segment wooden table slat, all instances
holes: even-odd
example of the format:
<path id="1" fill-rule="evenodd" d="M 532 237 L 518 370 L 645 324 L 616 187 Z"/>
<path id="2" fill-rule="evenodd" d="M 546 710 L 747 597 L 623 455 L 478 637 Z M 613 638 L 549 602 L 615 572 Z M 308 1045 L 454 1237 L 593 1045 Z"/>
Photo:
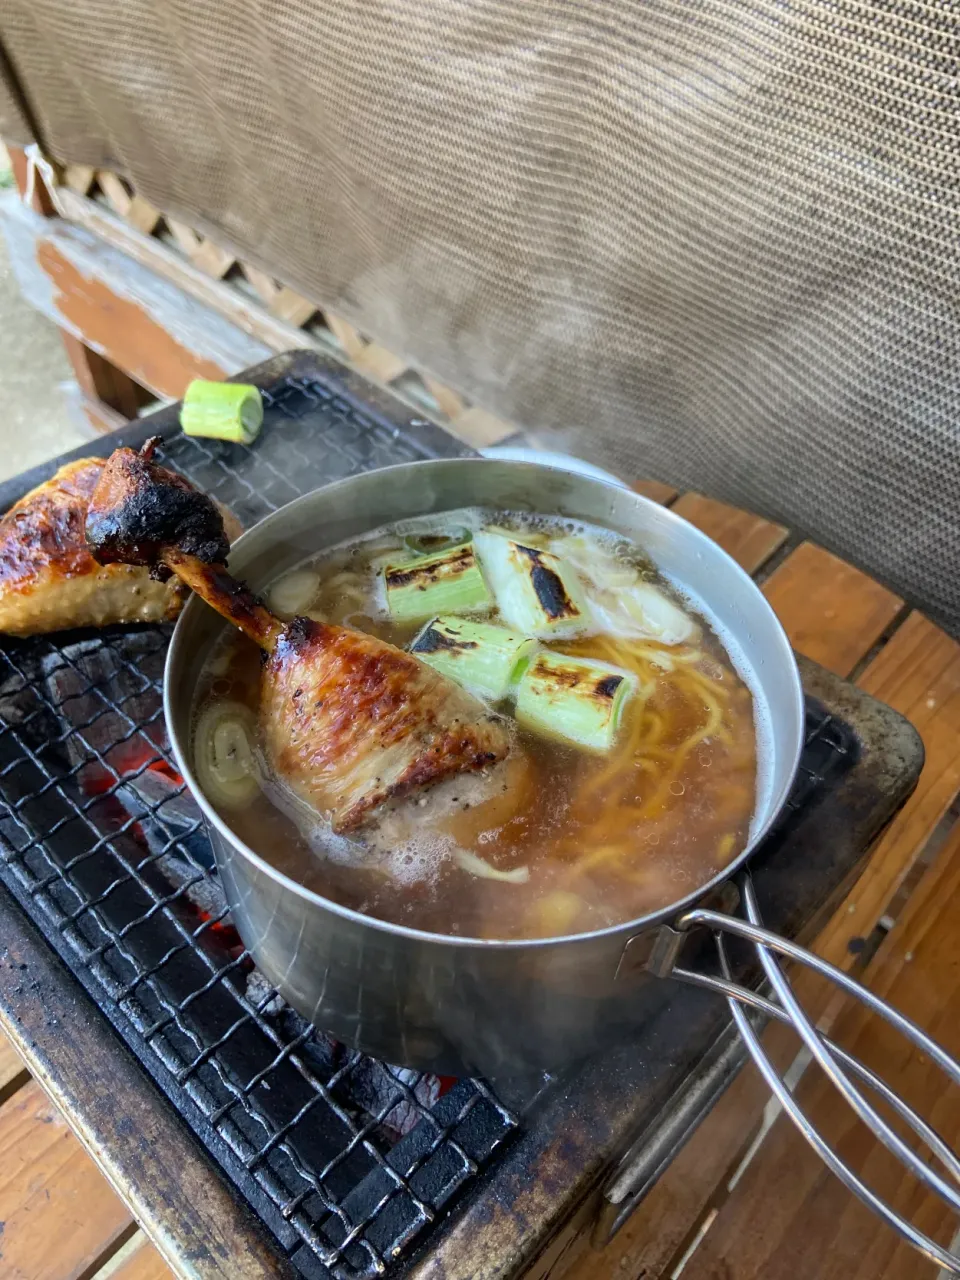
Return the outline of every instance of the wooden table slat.
<path id="1" fill-rule="evenodd" d="M 176 1280 L 174 1274 L 158 1252 L 142 1232 L 138 1232 L 134 1240 L 130 1242 L 133 1246 L 118 1264 L 110 1268 L 109 1273 L 103 1280 Z"/>
<path id="2" fill-rule="evenodd" d="M 683 495 L 673 505 L 672 510 L 703 531 L 734 558 L 748 573 L 753 574 L 782 546 L 788 535 L 787 529 L 750 513 L 691 492 Z"/>
<path id="3" fill-rule="evenodd" d="M 631 486 L 634 491 L 655 502 L 662 504 L 668 503 L 677 496 L 677 490 L 671 486 L 655 480 L 643 480 L 634 482 Z"/>
<path id="4" fill-rule="evenodd" d="M 0 1240 L 0 1272 L 6 1280 L 75 1280 L 90 1273 L 123 1234 L 131 1229 L 131 1217 L 38 1084 L 31 1081 L 0 1106 L 0 1220 L 5 1225 Z"/>
<path id="5" fill-rule="evenodd" d="M 825 1170 L 807 1144 L 781 1119 L 711 1228 L 684 1274 L 686 1280 L 707 1280 L 722 1274 L 741 1280 L 776 1280 L 796 1273 L 796 1259 L 821 1280 L 934 1280 L 939 1269 L 901 1242 Z M 960 936 L 955 925 L 960 907 L 960 826 L 955 826 L 870 968 L 870 988 L 910 1014 L 956 1056 L 960 1050 Z M 938 1198 L 922 1189 L 853 1117 L 830 1085 L 813 1071 L 802 1082 L 797 1096 L 809 1115 L 865 1180 L 940 1244 L 949 1245 L 957 1218 Z M 925 1115 L 953 1147 L 960 1132 L 960 1090 L 946 1087 L 942 1073 L 923 1055 L 858 1003 L 851 1002 L 835 1026 L 836 1037 Z"/>
<path id="6" fill-rule="evenodd" d="M 848 970 L 857 961 L 850 940 L 870 933 L 960 789 L 960 646 L 918 613 L 912 614 L 866 669 L 858 682 L 875 696 L 892 705 L 918 726 L 928 757 L 916 791 L 881 838 L 856 885 L 819 936 L 813 949 Z M 725 1194 L 724 1187 L 760 1124 L 769 1093 L 757 1072 L 749 1066 L 735 1081 L 615 1239 L 600 1255 L 589 1253 L 568 1273 L 570 1280 L 587 1280 L 621 1273 L 621 1260 L 626 1260 L 626 1274 L 654 1278 L 666 1273 L 685 1248 L 692 1228 Z M 819 1017 L 831 997 L 827 986 L 804 971 L 793 976 L 794 985 L 808 1011 Z M 765 1047 L 781 1070 L 793 1059 L 799 1040 L 786 1028 L 772 1026 L 765 1035 Z"/>
<path id="7" fill-rule="evenodd" d="M 684 1253 L 699 1224 L 716 1201 L 721 1198 L 728 1180 L 758 1132 L 769 1093 L 758 1073 L 748 1068 L 741 1072 L 615 1237 L 600 1251 L 587 1246 L 571 1253 L 577 1260 L 550 1273 L 548 1280 L 611 1280 L 623 1276 L 653 1280 L 668 1276 Z"/>
<path id="8" fill-rule="evenodd" d="M 905 715 L 921 733 L 927 758 L 916 790 L 877 845 L 864 872 L 843 907 L 819 937 L 817 951 L 833 963 L 846 966 L 850 963 L 849 941 L 868 934 L 888 906 L 919 853 L 960 790 L 960 645 L 921 615 L 914 612 L 864 672 L 858 684 Z"/>
<path id="9" fill-rule="evenodd" d="M 11 1042 L 4 1034 L 0 1031 L 0 1104 L 4 1101 L 29 1078 L 24 1064 Z"/>
<path id="10" fill-rule="evenodd" d="M 901 610 L 903 604 L 897 597 L 861 572 L 813 544 L 804 543 L 792 553 L 764 584 L 763 590 L 780 618 L 794 647 L 807 656 L 840 675 L 847 676 L 870 651 Z"/>

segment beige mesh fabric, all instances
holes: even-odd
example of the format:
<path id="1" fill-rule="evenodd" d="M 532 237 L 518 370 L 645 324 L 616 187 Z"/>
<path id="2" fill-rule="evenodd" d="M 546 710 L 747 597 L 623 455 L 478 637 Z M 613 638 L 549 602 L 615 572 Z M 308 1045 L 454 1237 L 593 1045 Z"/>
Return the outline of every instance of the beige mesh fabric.
<path id="1" fill-rule="evenodd" d="M 207 231 L 497 413 L 630 475 L 655 475 L 772 514 L 859 563 L 960 632 L 960 79 L 960 19 L 954 0 L 752 0 L 143 0 L 2 0 L 0 38 L 45 147 L 61 159 L 120 168 L 152 202 Z"/>

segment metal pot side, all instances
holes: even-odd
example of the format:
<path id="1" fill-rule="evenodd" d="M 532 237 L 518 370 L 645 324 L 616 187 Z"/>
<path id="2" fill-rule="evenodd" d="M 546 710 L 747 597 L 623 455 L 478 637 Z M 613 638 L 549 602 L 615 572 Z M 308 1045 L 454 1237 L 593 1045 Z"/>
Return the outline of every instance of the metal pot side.
<path id="1" fill-rule="evenodd" d="M 190 600 L 175 629 L 165 672 L 165 716 L 171 744 L 181 772 L 202 807 L 235 926 L 263 973 L 300 1013 L 342 1041 L 394 1063 L 454 1074 L 477 1070 L 494 1077 L 562 1067 L 627 1036 L 660 1004 L 671 989 L 635 964 L 620 964 L 629 943 L 631 957 L 668 921 L 731 876 L 767 832 L 786 798 L 803 742 L 803 694 L 796 663 L 784 632 L 762 594 L 739 566 L 705 535 L 668 510 L 621 487 L 549 467 L 510 461 L 459 459 L 408 464 L 362 474 L 305 496 L 267 518 L 240 538 L 230 558 L 233 571 L 258 589 L 311 554 L 398 520 L 471 506 L 568 517 L 600 525 L 636 541 L 667 576 L 703 606 L 726 639 L 731 636 L 764 710 L 769 732 L 766 775 L 748 847 L 707 885 L 654 915 L 601 931 L 569 938 L 496 942 L 431 935 L 374 920 L 324 899 L 281 874 L 236 836 L 198 790 L 190 750 L 190 712 L 196 682 L 211 646 L 226 624 L 202 602 Z"/>

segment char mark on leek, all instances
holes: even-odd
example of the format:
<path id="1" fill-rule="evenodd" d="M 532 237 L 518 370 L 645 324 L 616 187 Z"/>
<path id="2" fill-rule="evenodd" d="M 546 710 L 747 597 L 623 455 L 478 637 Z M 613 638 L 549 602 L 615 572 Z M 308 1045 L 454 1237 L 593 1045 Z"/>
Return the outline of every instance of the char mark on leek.
<path id="1" fill-rule="evenodd" d="M 616 693 L 623 681 L 624 676 L 618 675 L 610 675 L 598 681 L 595 690 L 597 697 L 615 699 Z"/>
<path id="2" fill-rule="evenodd" d="M 534 657 L 520 679 L 517 693 L 516 716 L 519 723 L 532 730 L 569 741 L 591 750 L 606 752 L 613 745 L 626 702 L 638 689 L 638 680 L 633 673 L 622 671 L 600 662 L 572 657 L 550 651 L 542 651 Z"/>
<path id="3" fill-rule="evenodd" d="M 546 617 L 555 622 L 567 619 L 578 619 L 579 610 L 569 596 L 559 573 L 544 562 L 544 554 L 540 550 L 519 544 L 515 544 L 519 553 L 530 561 L 530 576 L 537 598 Z"/>
<path id="4" fill-rule="evenodd" d="M 478 641 L 463 639 L 461 630 L 450 627 L 444 631 L 433 622 L 423 631 L 412 646 L 410 651 L 420 656 L 445 651 L 452 653 L 478 649 Z"/>
<path id="5" fill-rule="evenodd" d="M 398 619 L 416 621 L 447 612 L 470 612 L 488 608 L 491 600 L 471 543 L 464 543 L 431 555 L 421 556 L 407 562 L 385 566 L 384 577 L 388 607 L 391 615 Z"/>
<path id="6" fill-rule="evenodd" d="M 547 639 L 582 635 L 591 629 L 591 615 L 584 589 L 573 567 L 551 551 L 528 546 L 501 532 L 486 530 L 475 535 L 474 544 L 504 622 L 526 635 Z"/>
<path id="7" fill-rule="evenodd" d="M 438 671 L 479 696 L 498 701 L 507 696 L 524 664 L 537 645 L 536 641 L 501 627 L 451 616 L 442 616 L 429 623 L 411 645 L 411 652 Z"/>

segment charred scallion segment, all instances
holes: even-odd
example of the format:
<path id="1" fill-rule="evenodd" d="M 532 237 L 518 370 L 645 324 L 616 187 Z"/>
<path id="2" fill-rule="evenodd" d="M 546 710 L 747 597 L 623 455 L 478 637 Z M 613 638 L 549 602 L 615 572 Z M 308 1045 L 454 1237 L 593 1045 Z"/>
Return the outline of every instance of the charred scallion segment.
<path id="1" fill-rule="evenodd" d="M 503 628 L 484 623 L 473 622 L 453 616 L 437 617 L 421 632 L 411 646 L 411 653 L 474 694 L 496 701 L 505 697 L 519 671 L 537 645 L 536 641 Z"/>
<path id="2" fill-rule="evenodd" d="M 524 634 L 545 638 L 559 638 L 580 635 L 590 630 L 590 611 L 583 588 L 573 568 L 548 550 L 528 546 L 500 533 L 485 531 L 475 535 L 474 544 L 504 621 Z"/>
<path id="3" fill-rule="evenodd" d="M 632 673 L 598 662 L 572 657 L 549 651 L 542 651 L 533 658 L 519 682 L 516 706 L 516 718 L 521 725 L 550 736 L 567 740 L 589 749 L 604 752 L 613 744 L 626 701 L 637 690 L 638 680 Z"/>
<path id="4" fill-rule="evenodd" d="M 441 614 L 477 611 L 489 607 L 491 600 L 471 543 L 467 542 L 432 555 L 422 556 L 403 563 L 385 566 L 384 577 L 389 612 L 396 619 L 414 621 L 427 619 Z"/>
<path id="5" fill-rule="evenodd" d="M 194 380 L 188 385 L 181 408 L 180 421 L 183 432 L 191 436 L 220 439 L 249 445 L 258 436 L 263 420 L 263 410 L 261 394 L 257 387 L 251 385 L 199 380 Z"/>

